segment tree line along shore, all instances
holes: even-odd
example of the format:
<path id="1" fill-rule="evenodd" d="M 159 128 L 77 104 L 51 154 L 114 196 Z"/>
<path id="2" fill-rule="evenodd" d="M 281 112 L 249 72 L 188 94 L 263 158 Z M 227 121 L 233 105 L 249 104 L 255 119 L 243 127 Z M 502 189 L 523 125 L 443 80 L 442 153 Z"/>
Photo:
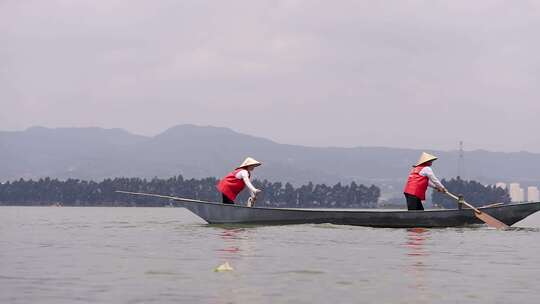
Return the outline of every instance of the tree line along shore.
<path id="1" fill-rule="evenodd" d="M 29 180 L 21 179 L 0 184 L 0 205 L 48 205 L 81 206 L 165 206 L 170 205 L 170 201 L 158 198 L 132 196 L 114 192 L 118 190 L 149 193 L 216 202 L 221 200 L 220 194 L 216 189 L 217 179 L 213 177 L 198 179 L 186 179 L 181 175 L 164 179 L 122 178 L 106 179 L 100 182 L 75 179 L 59 180 L 46 177 L 36 180 Z M 338 183 L 332 186 L 309 183 L 296 187 L 289 183 L 273 182 L 266 180 L 254 180 L 253 184 L 258 188 L 263 190 L 257 197 L 257 206 L 270 207 L 338 208 L 376 208 L 382 191 L 375 185 L 367 186 L 353 182 L 346 184 Z M 474 205 L 479 206 L 495 202 L 506 203 L 510 202 L 510 198 L 506 190 L 492 186 L 485 186 L 475 181 L 469 181 L 456 178 L 442 181 L 450 192 L 463 195 L 468 202 Z M 433 191 L 432 200 L 436 205 L 445 208 L 455 208 L 456 202 L 445 194 Z M 237 198 L 236 202 L 242 204 L 247 201 L 248 195 L 245 191 Z"/>
<path id="2" fill-rule="evenodd" d="M 62 180 L 47 178 L 42 178 L 38 180 L 27 180 L 21 179 L 0 184 L 0 204 L 27 205 L 43 205 L 60 204 L 66 206 L 165 206 L 170 203 L 165 199 L 146 197 L 137 197 L 115 192 L 118 190 L 149 193 L 216 202 L 221 201 L 221 194 L 216 190 L 217 179 L 213 177 L 198 179 L 186 179 L 180 175 L 165 179 L 120 178 L 106 179 L 100 182 L 72 179 Z M 347 185 L 339 183 L 332 186 L 310 183 L 296 187 L 289 183 L 273 182 L 266 180 L 253 180 L 254 186 L 263 190 L 257 197 L 257 206 L 280 207 L 301 207 L 364 208 L 375 207 L 380 195 L 380 189 L 373 185 L 369 186 L 359 185 L 354 182 Z M 237 199 L 237 203 L 243 203 L 247 201 L 248 195 L 245 190 Z"/>

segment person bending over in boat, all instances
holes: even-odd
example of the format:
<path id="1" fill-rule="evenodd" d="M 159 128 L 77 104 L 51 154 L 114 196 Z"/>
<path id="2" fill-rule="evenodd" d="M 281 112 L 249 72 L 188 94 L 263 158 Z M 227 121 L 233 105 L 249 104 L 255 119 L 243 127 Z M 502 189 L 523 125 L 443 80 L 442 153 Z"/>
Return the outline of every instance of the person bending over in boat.
<path id="1" fill-rule="evenodd" d="M 239 193 L 247 186 L 250 192 L 252 197 L 261 191 L 253 186 L 250 180 L 252 171 L 254 170 L 254 168 L 261 165 L 261 163 L 250 157 L 247 157 L 242 164 L 233 171 L 224 177 L 220 180 L 217 186 L 218 190 L 222 193 L 222 202 L 225 204 L 234 204 L 234 201 Z"/>
<path id="2" fill-rule="evenodd" d="M 424 210 L 422 202 L 424 200 L 428 185 L 433 188 L 441 192 L 447 192 L 446 189 L 435 175 L 431 167 L 433 161 L 434 161 L 438 158 L 428 153 L 423 152 L 418 161 L 413 167 L 410 173 L 404 190 L 404 194 L 406 198 L 408 210 Z"/>

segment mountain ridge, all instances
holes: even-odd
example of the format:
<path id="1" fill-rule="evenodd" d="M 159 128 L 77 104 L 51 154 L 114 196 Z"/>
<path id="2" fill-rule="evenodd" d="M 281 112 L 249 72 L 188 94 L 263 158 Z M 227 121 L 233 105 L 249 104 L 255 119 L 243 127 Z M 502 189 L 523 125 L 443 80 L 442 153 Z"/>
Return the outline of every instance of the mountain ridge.
<path id="1" fill-rule="evenodd" d="M 111 177 L 167 177 L 181 174 L 187 178 L 220 177 L 235 167 L 247 156 L 251 156 L 263 162 L 264 166 L 254 172 L 257 177 L 297 184 L 309 182 L 329 184 L 354 181 L 366 184 L 388 184 L 397 187 L 402 183 L 422 150 L 416 149 L 381 147 L 315 147 L 277 143 L 269 139 L 240 133 L 226 127 L 200 126 L 189 124 L 180 124 L 172 127 L 154 136 L 137 135 L 123 129 L 85 128 L 54 128 L 34 127 L 21 131 L 0 131 L 0 181 L 19 179 L 39 178 L 47 176 L 60 179 L 73 178 L 99 180 Z M 518 181 L 525 183 L 540 184 L 540 154 L 525 151 L 515 152 L 494 152 L 481 150 L 465 151 L 465 173 L 463 177 L 486 183 Z M 433 167 L 440 178 L 457 176 L 458 151 L 426 150 L 440 157 Z"/>

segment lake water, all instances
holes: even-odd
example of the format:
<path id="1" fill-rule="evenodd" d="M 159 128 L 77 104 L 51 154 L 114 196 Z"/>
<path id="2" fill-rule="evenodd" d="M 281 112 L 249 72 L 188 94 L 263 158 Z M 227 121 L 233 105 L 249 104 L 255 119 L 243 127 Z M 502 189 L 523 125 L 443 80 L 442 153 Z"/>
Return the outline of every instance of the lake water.
<path id="1" fill-rule="evenodd" d="M 510 231 L 499 231 L 487 228 L 431 229 L 387 229 L 332 225 L 328 224 L 248 227 L 207 225 L 183 208 L 0 207 L 0 303 L 329 303 L 538 303 L 540 299 L 540 214 L 534 215 L 516 225 L 529 228 Z M 214 272 L 214 268 L 226 261 L 235 269 L 228 272 Z"/>

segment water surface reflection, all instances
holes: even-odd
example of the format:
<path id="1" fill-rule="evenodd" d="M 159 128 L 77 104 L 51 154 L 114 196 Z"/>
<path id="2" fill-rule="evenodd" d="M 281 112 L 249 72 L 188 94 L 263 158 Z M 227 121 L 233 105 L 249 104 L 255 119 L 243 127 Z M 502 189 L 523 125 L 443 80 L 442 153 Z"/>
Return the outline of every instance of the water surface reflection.
<path id="1" fill-rule="evenodd" d="M 427 295 L 428 289 L 426 283 L 426 269 L 428 266 L 427 260 L 430 254 L 425 242 L 431 238 L 430 230 L 423 228 L 412 228 L 406 230 L 406 239 L 405 243 L 406 253 L 406 265 L 405 270 L 408 290 L 409 288 L 417 297 L 417 301 L 421 303 L 426 303 L 430 302 Z"/>

